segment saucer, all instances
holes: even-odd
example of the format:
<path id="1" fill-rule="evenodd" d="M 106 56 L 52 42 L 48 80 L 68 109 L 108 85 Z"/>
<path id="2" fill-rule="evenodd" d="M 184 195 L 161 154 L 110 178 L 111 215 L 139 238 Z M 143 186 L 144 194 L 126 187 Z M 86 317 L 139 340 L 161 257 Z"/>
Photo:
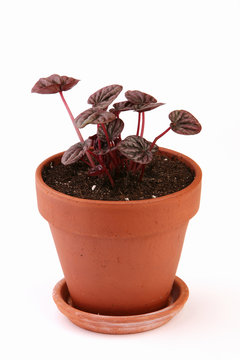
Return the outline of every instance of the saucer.
<path id="1" fill-rule="evenodd" d="M 189 291 L 187 286 L 179 277 L 175 277 L 175 279 L 170 296 L 169 297 L 167 306 L 156 311 L 138 315 L 122 316 L 112 316 L 96 314 L 83 311 L 73 307 L 65 279 L 63 279 L 56 284 L 53 291 L 53 298 L 58 308 L 71 322 L 80 327 L 95 332 L 109 334 L 129 334 L 142 332 L 154 329 L 163 325 L 173 318 L 183 307 L 189 296 Z"/>

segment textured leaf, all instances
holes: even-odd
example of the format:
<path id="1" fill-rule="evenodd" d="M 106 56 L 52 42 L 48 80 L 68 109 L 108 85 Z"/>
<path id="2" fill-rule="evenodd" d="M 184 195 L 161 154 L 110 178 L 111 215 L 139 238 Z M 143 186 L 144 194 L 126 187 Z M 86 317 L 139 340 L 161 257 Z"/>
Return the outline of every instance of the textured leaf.
<path id="1" fill-rule="evenodd" d="M 127 91 L 125 94 L 127 100 L 133 104 L 140 105 L 151 103 L 156 103 L 157 101 L 155 98 L 150 95 L 140 91 L 136 90 L 132 91 Z"/>
<path id="2" fill-rule="evenodd" d="M 201 125 L 195 117 L 190 113 L 184 110 L 175 110 L 169 114 L 169 118 L 171 122 L 170 126 L 173 131 L 179 134 L 188 135 L 193 135 L 199 133 L 201 130 Z"/>
<path id="3" fill-rule="evenodd" d="M 131 110 L 134 110 L 138 112 L 144 112 L 152 110 L 162 105 L 164 105 L 164 103 L 157 103 L 156 99 L 150 95 L 136 90 L 132 91 L 126 91 L 125 96 L 129 100 L 125 103 L 132 104 Z M 129 110 L 128 108 L 125 110 Z"/>
<path id="4" fill-rule="evenodd" d="M 114 110 L 119 113 L 119 112 L 131 110 L 134 110 L 134 104 L 133 104 L 129 101 L 123 101 L 121 102 L 120 102 L 113 104 Z"/>
<path id="5" fill-rule="evenodd" d="M 117 137 L 118 138 L 122 131 L 124 127 L 124 122 L 120 119 L 118 118 L 114 120 L 107 124 L 106 123 L 106 128 L 108 135 L 110 141 L 114 141 Z M 103 126 L 99 126 L 98 133 L 100 140 L 106 142 L 106 136 L 102 127 Z"/>
<path id="6" fill-rule="evenodd" d="M 94 106 L 100 106 L 105 109 L 112 103 L 122 90 L 122 86 L 113 84 L 115 85 L 111 85 L 104 87 L 97 91 L 89 97 L 88 102 L 90 104 Z"/>
<path id="7" fill-rule="evenodd" d="M 149 104 L 138 105 L 134 105 L 134 110 L 138 112 L 144 112 L 152 110 L 160 106 L 166 104 L 164 103 L 147 103 Z"/>
<path id="8" fill-rule="evenodd" d="M 108 110 L 110 111 L 108 112 L 110 112 L 116 115 L 117 117 L 119 115 L 119 111 L 115 110 L 117 109 L 112 108 Z"/>
<path id="9" fill-rule="evenodd" d="M 92 140 L 88 138 L 87 140 L 83 142 L 79 142 L 70 147 L 63 155 L 61 161 L 63 165 L 67 165 L 72 164 L 76 162 L 82 158 L 85 154 L 87 150 L 91 147 L 92 143 Z"/>
<path id="10" fill-rule="evenodd" d="M 98 118 L 100 112 L 102 112 L 102 110 L 101 109 L 97 110 L 96 108 L 91 108 L 89 109 L 88 109 L 79 114 L 75 119 L 75 123 L 78 128 L 81 128 L 85 126 L 90 123 L 91 123 Z"/>
<path id="11" fill-rule="evenodd" d="M 63 91 L 66 91 L 70 89 L 74 86 L 80 81 L 78 80 L 70 77 L 64 76 L 60 76 L 56 74 L 54 74 L 50 76 L 45 78 L 40 78 L 37 83 L 36 83 L 32 89 L 32 92 L 43 94 L 51 94 Z"/>
<path id="12" fill-rule="evenodd" d="M 153 154 L 156 150 L 156 148 L 153 148 L 153 151 L 150 151 L 150 147 L 151 143 L 145 139 L 141 137 L 136 135 L 131 135 L 133 136 L 129 136 L 120 142 L 117 146 L 117 148 L 121 153 L 123 155 L 130 160 L 131 160 L 138 163 L 145 164 L 151 162 L 153 158 Z"/>
<path id="13" fill-rule="evenodd" d="M 107 123 L 112 121 L 116 119 L 116 115 L 110 112 L 104 111 L 102 109 L 97 107 L 93 107 L 79 114 L 75 120 L 76 126 L 79 128 L 83 128 L 87 125 L 90 124 L 96 124 Z"/>

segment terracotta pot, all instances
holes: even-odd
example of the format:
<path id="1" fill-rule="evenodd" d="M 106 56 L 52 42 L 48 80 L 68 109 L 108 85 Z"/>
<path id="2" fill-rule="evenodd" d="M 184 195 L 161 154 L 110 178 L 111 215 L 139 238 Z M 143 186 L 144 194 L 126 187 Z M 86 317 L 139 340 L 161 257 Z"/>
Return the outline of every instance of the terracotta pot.
<path id="1" fill-rule="evenodd" d="M 134 201 L 98 201 L 75 198 L 56 191 L 51 188 L 44 183 L 41 175 L 43 167 L 52 162 L 59 162 L 62 154 L 55 155 L 42 162 L 36 172 L 36 182 L 38 205 L 40 213 L 49 223 L 70 295 L 74 306 L 84 311 L 105 315 L 135 315 L 155 311 L 166 306 L 173 284 L 189 219 L 195 215 L 199 207 L 201 186 L 201 170 L 195 162 L 184 155 L 171 150 L 160 148 L 161 151 L 169 156 L 176 156 L 195 171 L 195 179 L 188 187 L 173 194 L 154 199 Z"/>

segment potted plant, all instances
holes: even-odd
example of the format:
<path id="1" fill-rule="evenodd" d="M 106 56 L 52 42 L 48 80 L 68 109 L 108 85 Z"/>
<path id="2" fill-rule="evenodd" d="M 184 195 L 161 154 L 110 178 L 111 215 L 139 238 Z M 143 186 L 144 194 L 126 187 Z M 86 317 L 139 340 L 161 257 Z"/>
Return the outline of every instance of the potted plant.
<path id="1" fill-rule="evenodd" d="M 174 110 L 169 115 L 170 123 L 167 129 L 150 141 L 144 139 L 145 121 L 145 113 L 163 105 L 150 95 L 137 90 L 125 92 L 125 101 L 114 103 L 112 108 L 108 109 L 123 89 L 121 85 L 106 86 L 92 94 L 87 101 L 91 107 L 74 118 L 62 92 L 70 89 L 80 81 L 70 77 L 54 75 L 40 79 L 31 91 L 43 94 L 59 93 L 66 108 L 79 138 L 79 142 L 72 146 L 65 152 L 52 156 L 41 163 L 36 172 L 36 186 L 39 211 L 49 223 L 65 278 L 56 285 L 54 291 L 54 299 L 59 309 L 77 325 L 95 331 L 110 333 L 128 333 L 148 330 L 161 325 L 170 319 L 181 309 L 188 297 L 188 289 L 182 280 L 175 276 L 189 219 L 195 215 L 199 207 L 201 184 L 201 169 L 192 159 L 174 151 L 157 147 L 157 141 L 170 130 L 182 135 L 192 135 L 201 132 L 201 125 L 193 115 L 184 110 Z M 124 125 L 122 113 L 131 110 L 137 112 L 137 125 L 136 134 L 128 136 L 123 140 L 121 136 Z M 84 139 L 80 129 L 89 124 L 96 124 L 97 129 L 96 134 Z"/>

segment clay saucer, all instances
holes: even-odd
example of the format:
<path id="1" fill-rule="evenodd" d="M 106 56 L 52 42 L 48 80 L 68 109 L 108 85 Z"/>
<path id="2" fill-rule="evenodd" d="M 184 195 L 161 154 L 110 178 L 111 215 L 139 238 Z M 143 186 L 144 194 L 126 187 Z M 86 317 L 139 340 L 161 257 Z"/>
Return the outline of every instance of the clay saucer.
<path id="1" fill-rule="evenodd" d="M 173 286 L 168 302 L 168 306 L 157 311 L 138 315 L 124 316 L 112 316 L 95 314 L 82 311 L 71 306 L 71 300 L 65 280 L 64 278 L 56 284 L 53 291 L 53 298 L 58 308 L 71 322 L 80 327 L 91 331 L 108 334 L 127 334 L 143 332 L 149 330 L 159 327 L 163 325 L 170 320 L 181 310 L 188 298 L 189 292 L 187 285 L 178 277 L 176 277 Z"/>

